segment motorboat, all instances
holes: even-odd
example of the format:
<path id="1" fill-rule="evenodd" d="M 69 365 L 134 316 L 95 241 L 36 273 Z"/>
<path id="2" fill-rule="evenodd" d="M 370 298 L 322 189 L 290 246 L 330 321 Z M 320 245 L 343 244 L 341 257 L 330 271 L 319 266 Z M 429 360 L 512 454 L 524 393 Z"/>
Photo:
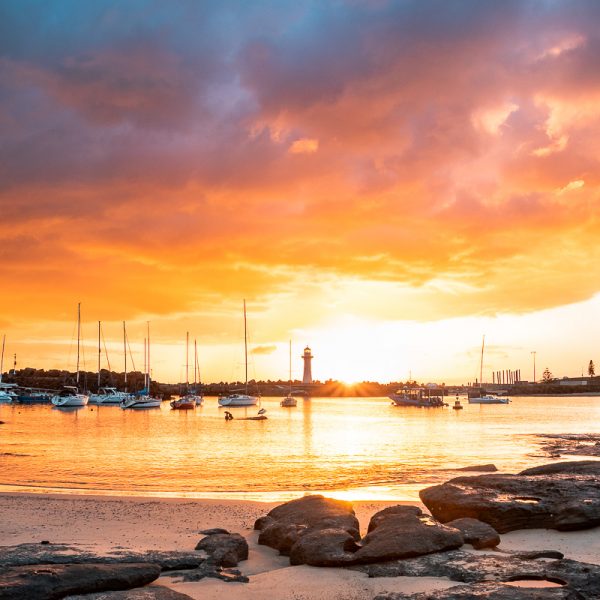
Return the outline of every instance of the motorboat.
<path id="1" fill-rule="evenodd" d="M 16 400 L 18 394 L 16 393 L 17 384 L 9 383 L 0 383 L 0 403 L 4 403 L 13 402 Z"/>
<path id="2" fill-rule="evenodd" d="M 87 406 L 89 399 L 89 395 L 80 393 L 76 386 L 64 386 L 63 390 L 58 394 L 53 397 L 51 401 L 54 406 L 59 407 L 78 407 Z"/>
<path id="3" fill-rule="evenodd" d="M 435 407 L 443 407 L 447 405 L 439 395 L 433 394 L 431 388 L 418 387 L 413 388 L 403 388 L 388 396 L 394 405 L 399 406 L 426 407 L 426 408 Z"/>
<path id="4" fill-rule="evenodd" d="M 468 404 L 506 404 L 510 403 L 510 399 L 507 397 L 503 397 L 497 396 L 490 394 L 486 394 L 473 397 L 468 397 Z"/>
<path id="5" fill-rule="evenodd" d="M 190 395 L 185 395 L 178 399 L 170 402 L 171 408 L 177 410 L 185 410 L 194 409 L 196 406 L 196 396 Z"/>
<path id="6" fill-rule="evenodd" d="M 160 408 L 162 403 L 161 399 L 150 396 L 146 390 L 141 390 L 143 391 L 130 395 L 121 401 L 120 406 L 123 409 L 137 409 Z"/>
<path id="7" fill-rule="evenodd" d="M 89 401 L 90 404 L 105 405 L 110 405 L 117 406 L 125 399 L 129 397 L 128 393 L 119 391 L 113 387 L 103 387 L 99 389 L 97 394 L 90 394 Z"/>
<path id="8" fill-rule="evenodd" d="M 235 407 L 254 406 L 259 404 L 260 399 L 258 396 L 254 396 L 246 394 L 233 393 L 227 396 L 223 396 L 218 398 L 218 402 L 219 406 L 228 407 Z"/>

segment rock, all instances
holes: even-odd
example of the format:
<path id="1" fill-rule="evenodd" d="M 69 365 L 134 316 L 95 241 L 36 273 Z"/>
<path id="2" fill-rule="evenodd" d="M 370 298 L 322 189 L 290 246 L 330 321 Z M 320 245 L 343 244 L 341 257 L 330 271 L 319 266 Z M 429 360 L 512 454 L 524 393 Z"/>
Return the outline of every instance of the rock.
<path id="1" fill-rule="evenodd" d="M 138 588 L 125 591 L 116 591 L 72 596 L 68 596 L 65 600 L 193 600 L 190 596 L 175 591 L 163 586 L 155 585 L 151 585 L 142 588 Z"/>
<path id="2" fill-rule="evenodd" d="M 373 515 L 370 520 L 367 533 L 369 533 L 391 516 L 410 516 L 410 515 L 419 517 L 423 514 L 421 509 L 419 507 L 408 505 L 396 505 L 382 510 Z"/>
<path id="3" fill-rule="evenodd" d="M 235 533 L 231 534 L 216 533 L 203 538 L 196 546 L 195 550 L 202 550 L 208 553 L 212 562 L 218 566 L 231 567 L 237 566 L 238 562 L 243 560 L 247 560 L 249 551 L 248 544 L 245 538 L 239 534 Z"/>
<path id="4" fill-rule="evenodd" d="M 430 487 L 420 491 L 420 498 L 436 519 L 444 523 L 463 517 L 474 518 L 489 524 L 500 533 L 527 528 L 546 528 L 562 530 L 586 529 L 600 525 L 600 463 L 588 464 L 592 461 L 582 461 L 578 463 L 565 463 L 536 468 L 516 475 L 502 474 L 459 477 L 443 484 Z"/>
<path id="5" fill-rule="evenodd" d="M 566 474 L 600 475 L 600 461 L 589 460 L 583 461 L 560 462 L 543 465 L 523 470 L 518 474 L 522 476 L 539 475 Z"/>
<path id="6" fill-rule="evenodd" d="M 373 600 L 576 600 L 576 596 L 570 591 L 563 588 L 543 589 L 531 589 L 515 587 L 499 583 L 490 583 L 486 582 L 472 585 L 462 585 L 442 590 L 412 594 L 394 593 L 383 594 L 376 596 Z"/>
<path id="7" fill-rule="evenodd" d="M 347 532 L 356 540 L 360 538 L 358 521 L 355 516 L 351 503 L 343 501 L 326 498 L 320 495 L 310 495 L 288 502 L 273 509 L 264 517 L 259 518 L 256 522 L 254 527 L 261 531 L 258 543 L 272 547 L 285 554 L 289 553 L 293 544 L 310 529 L 340 529 Z"/>
<path id="8" fill-rule="evenodd" d="M 195 569 L 191 570 L 177 571 L 169 573 L 169 576 L 178 578 L 178 580 L 185 582 L 196 582 L 206 578 L 216 578 L 228 582 L 234 582 L 247 583 L 249 578 L 236 569 L 224 569 L 209 561 L 207 561 Z"/>
<path id="9" fill-rule="evenodd" d="M 200 531 L 199 533 L 203 535 L 208 536 L 218 534 L 229 534 L 229 531 L 225 529 L 221 528 L 210 528 L 212 529 L 208 529 Z"/>
<path id="10" fill-rule="evenodd" d="M 46 564 L 12 567 L 4 570 L 0 575 L 0 600 L 18 600 L 39 598 L 49 600 L 62 598 L 68 595 L 117 590 L 125 590 L 143 586 L 157 579 L 160 574 L 160 566 L 151 564 L 108 565 L 104 564 L 80 564 L 50 565 Z"/>
<path id="11" fill-rule="evenodd" d="M 341 529 L 312 529 L 300 537 L 290 550 L 290 565 L 306 564 L 314 566 L 334 567 L 352 564 L 355 560 L 355 553 L 359 548 L 351 534 Z"/>
<path id="12" fill-rule="evenodd" d="M 478 520 L 470 518 L 461 518 L 446 523 L 447 526 L 455 528 L 462 532 L 465 543 L 469 543 L 476 549 L 497 547 L 500 542 L 500 537 L 497 531 L 488 524 Z"/>
<path id="13" fill-rule="evenodd" d="M 452 470 L 456 471 L 479 472 L 497 472 L 498 470 L 495 465 L 490 463 L 491 464 L 478 465 L 470 466 L 454 469 Z"/>
<path id="14" fill-rule="evenodd" d="M 369 527 L 370 531 L 361 541 L 361 547 L 356 553 L 353 560 L 357 563 L 365 563 L 378 562 L 411 557 L 458 548 L 463 544 L 463 536 L 459 530 L 440 524 L 430 517 L 407 509 L 414 509 L 418 507 L 395 507 L 393 511 L 386 509 L 373 516 Z"/>
<path id="15" fill-rule="evenodd" d="M 108 555 L 98 555 L 87 551 L 83 551 L 77 547 L 63 544 L 51 544 L 47 545 L 33 544 L 22 544 L 14 546 L 0 546 L 0 569 L 4 567 L 40 564 L 101 564 L 151 563 L 160 565 L 163 570 L 184 569 L 191 569 L 196 568 L 206 560 L 197 552 L 155 551 L 140 552 L 122 551 L 114 551 Z"/>

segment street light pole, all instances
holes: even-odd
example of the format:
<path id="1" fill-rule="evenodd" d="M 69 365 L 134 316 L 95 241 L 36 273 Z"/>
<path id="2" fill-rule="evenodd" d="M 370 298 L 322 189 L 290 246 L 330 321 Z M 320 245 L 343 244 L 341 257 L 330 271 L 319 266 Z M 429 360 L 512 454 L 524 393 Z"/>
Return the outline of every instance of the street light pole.
<path id="1" fill-rule="evenodd" d="M 531 351 L 531 353 L 533 356 L 533 382 L 536 383 L 536 351 Z"/>

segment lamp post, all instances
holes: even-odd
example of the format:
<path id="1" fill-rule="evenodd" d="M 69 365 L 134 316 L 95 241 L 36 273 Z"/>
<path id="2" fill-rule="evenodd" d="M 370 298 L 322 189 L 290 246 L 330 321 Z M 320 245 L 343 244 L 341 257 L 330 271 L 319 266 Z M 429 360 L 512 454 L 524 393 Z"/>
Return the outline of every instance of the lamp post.
<path id="1" fill-rule="evenodd" d="M 533 382 L 536 383 L 536 351 L 531 351 L 531 353 L 533 356 Z"/>

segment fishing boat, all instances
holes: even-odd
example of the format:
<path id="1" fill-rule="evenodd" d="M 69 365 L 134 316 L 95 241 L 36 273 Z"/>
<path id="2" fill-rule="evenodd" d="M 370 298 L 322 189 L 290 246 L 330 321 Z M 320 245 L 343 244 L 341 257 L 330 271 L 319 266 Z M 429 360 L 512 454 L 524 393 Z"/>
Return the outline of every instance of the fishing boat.
<path id="1" fill-rule="evenodd" d="M 297 407 L 297 399 L 292 396 L 292 386 L 291 363 L 291 357 L 292 353 L 291 340 L 289 342 L 289 390 L 287 395 L 280 403 L 280 407 Z"/>
<path id="2" fill-rule="evenodd" d="M 51 401 L 54 406 L 59 407 L 80 407 L 88 404 L 89 398 L 87 394 L 80 393 L 79 389 L 80 375 L 80 356 L 81 334 L 81 303 L 78 303 L 77 330 L 77 356 L 76 379 L 76 386 L 64 386 L 62 391 L 53 397 Z"/>
<path id="3" fill-rule="evenodd" d="M 121 401 L 120 405 L 122 409 L 136 409 L 159 408 L 162 403 L 162 399 L 154 397 L 150 394 L 151 381 L 150 372 L 150 331 L 148 322 L 147 327 L 147 339 L 144 340 L 145 383 L 144 389 L 135 393 L 130 395 Z"/>
<path id="4" fill-rule="evenodd" d="M 392 401 L 393 405 L 400 406 L 422 407 L 426 408 L 437 407 L 443 407 L 447 405 L 439 395 L 433 394 L 430 388 L 420 387 L 416 387 L 412 388 L 403 388 L 398 390 L 394 393 L 389 395 L 389 397 Z"/>
<path id="5" fill-rule="evenodd" d="M 243 394 L 239 393 L 235 393 L 225 396 L 219 397 L 218 402 L 219 406 L 228 407 L 253 406 L 259 404 L 259 396 L 248 395 L 248 362 L 247 339 L 246 303 L 244 299 L 243 305 L 244 325 L 244 338 L 245 360 L 245 389 Z"/>

